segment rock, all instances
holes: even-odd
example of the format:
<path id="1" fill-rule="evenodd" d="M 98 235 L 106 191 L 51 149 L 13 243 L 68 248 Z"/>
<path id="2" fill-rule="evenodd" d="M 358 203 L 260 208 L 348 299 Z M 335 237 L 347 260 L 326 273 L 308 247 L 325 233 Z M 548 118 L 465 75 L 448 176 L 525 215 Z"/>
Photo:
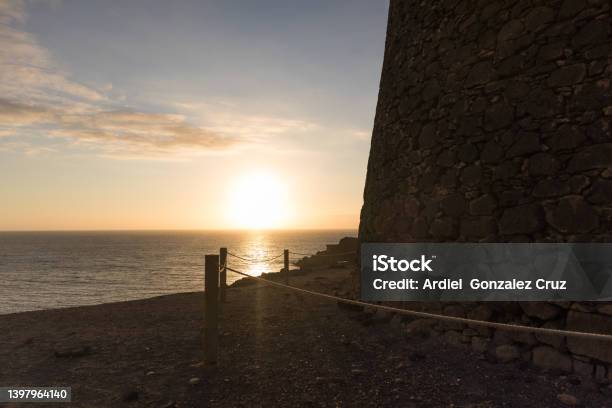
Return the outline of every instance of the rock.
<path id="1" fill-rule="evenodd" d="M 534 197 L 540 197 L 544 198 L 551 197 L 556 197 L 566 195 L 570 193 L 570 188 L 567 183 L 561 181 L 555 178 L 540 181 L 534 188 L 533 193 Z"/>
<path id="2" fill-rule="evenodd" d="M 197 377 L 194 377 L 190 378 L 188 382 L 192 385 L 196 385 L 200 383 L 201 379 Z"/>
<path id="3" fill-rule="evenodd" d="M 469 319 L 484 321 L 489 321 L 493 314 L 492 310 L 488 305 L 484 304 L 480 304 L 466 314 Z"/>
<path id="4" fill-rule="evenodd" d="M 511 158 L 539 152 L 541 149 L 540 138 L 538 134 L 530 132 L 526 132 L 519 134 L 516 141 L 510 148 L 506 153 L 506 157 Z"/>
<path id="5" fill-rule="evenodd" d="M 594 313 L 585 313 L 573 310 L 570 310 L 567 317 L 567 321 L 566 325 L 568 330 L 587 332 L 597 332 L 607 334 L 612 334 L 612 316 L 603 315 Z M 568 337 L 567 342 L 568 349 L 575 354 L 586 356 L 612 364 L 612 348 L 608 342 L 603 340 L 573 337 Z"/>
<path id="6" fill-rule="evenodd" d="M 90 346 L 78 346 L 76 347 L 68 347 L 59 349 L 54 351 L 55 357 L 60 358 L 74 358 L 86 356 L 92 354 L 93 350 Z"/>
<path id="7" fill-rule="evenodd" d="M 525 28 L 523 24 L 520 20 L 511 20 L 502 27 L 498 34 L 498 41 L 501 42 L 510 40 L 519 37 L 523 32 Z"/>
<path id="8" fill-rule="evenodd" d="M 551 347 L 547 346 L 538 346 L 532 350 L 533 364 L 541 368 L 550 369 L 557 369 L 566 372 L 571 372 L 572 368 L 572 361 L 571 357 L 558 351 Z"/>
<path id="9" fill-rule="evenodd" d="M 450 217 L 442 217 L 435 220 L 432 223 L 430 230 L 431 235 L 435 238 L 448 238 L 452 237 L 456 235 L 456 231 L 455 224 Z"/>
<path id="10" fill-rule="evenodd" d="M 605 144 L 593 145 L 584 148 L 575 153 L 569 163 L 568 168 L 568 172 L 578 172 L 586 170 L 612 167 L 612 143 L 607 143 Z"/>
<path id="11" fill-rule="evenodd" d="M 444 333 L 444 340 L 449 344 L 457 346 L 462 345 L 463 345 L 463 338 L 462 333 L 459 332 L 454 330 L 450 330 Z"/>
<path id="12" fill-rule="evenodd" d="M 559 13 L 559 17 L 564 19 L 573 17 L 581 11 L 586 7 L 586 0 L 565 0 L 562 4 Z"/>
<path id="13" fill-rule="evenodd" d="M 549 86 L 554 87 L 558 87 L 571 86 L 582 81 L 586 74 L 587 69 L 585 64 L 573 64 L 575 65 L 564 66 L 558 69 L 551 74 L 547 82 Z"/>
<path id="14" fill-rule="evenodd" d="M 588 362 L 584 362 L 575 358 L 573 360 L 573 371 L 578 374 L 584 376 L 589 377 L 593 375 L 594 370 L 594 366 Z"/>
<path id="15" fill-rule="evenodd" d="M 564 55 L 564 50 L 565 44 L 561 42 L 555 42 L 557 43 L 546 44 L 541 47 L 538 53 L 538 58 L 541 62 L 545 62 L 551 60 L 561 59 Z"/>
<path id="16" fill-rule="evenodd" d="M 469 210 L 471 214 L 476 215 L 491 215 L 497 206 L 497 202 L 493 196 L 489 194 L 486 194 L 482 196 L 473 200 L 469 204 Z"/>
<path id="17" fill-rule="evenodd" d="M 426 83 L 423 88 L 422 97 L 424 101 L 428 101 L 436 98 L 439 97 L 441 89 L 440 85 L 437 80 L 431 80 Z"/>
<path id="18" fill-rule="evenodd" d="M 602 305 L 597 307 L 598 314 L 599 313 L 607 315 L 612 316 L 612 304 L 604 304 Z"/>
<path id="19" fill-rule="evenodd" d="M 498 361 L 503 363 L 507 363 L 516 360 L 520 357 L 520 350 L 517 346 L 511 345 L 500 345 L 495 348 L 495 355 Z"/>
<path id="20" fill-rule="evenodd" d="M 529 204 L 506 209 L 503 213 L 499 223 L 499 230 L 501 235 L 524 234 L 530 234 L 539 231 L 542 227 L 542 211 L 539 205 L 533 204 Z"/>
<path id="21" fill-rule="evenodd" d="M 460 178 L 463 183 L 469 185 L 475 185 L 481 182 L 482 174 L 482 168 L 478 165 L 471 165 L 466 167 L 462 170 Z"/>
<path id="22" fill-rule="evenodd" d="M 461 220 L 460 231 L 460 235 L 464 237 L 479 238 L 487 236 L 494 234 L 497 230 L 497 224 L 494 217 L 486 216 L 481 217 L 468 218 Z"/>
<path id="23" fill-rule="evenodd" d="M 565 338 L 562 336 L 550 334 L 538 333 L 535 336 L 537 340 L 543 343 L 551 346 L 558 350 L 564 349 L 565 345 Z M 545 328 L 558 329 L 565 329 L 564 325 L 557 321 L 546 321 L 541 327 Z"/>
<path id="24" fill-rule="evenodd" d="M 552 116 L 560 112 L 562 108 L 562 100 L 560 96 L 549 90 L 533 89 L 525 100 L 524 105 L 525 110 L 531 115 L 536 118 L 543 118 Z"/>
<path id="25" fill-rule="evenodd" d="M 444 307 L 444 308 L 442 313 L 447 316 L 460 317 L 465 317 L 465 311 L 462 305 L 448 305 Z M 463 330 L 465 324 L 457 322 L 444 321 L 440 324 L 445 328 L 451 330 Z"/>
<path id="26" fill-rule="evenodd" d="M 574 396 L 570 394 L 563 393 L 557 395 L 558 400 L 563 404 L 569 406 L 575 406 L 579 404 L 579 403 L 578 399 Z"/>
<path id="27" fill-rule="evenodd" d="M 590 180 L 588 177 L 581 175 L 573 175 L 568 182 L 568 183 L 573 193 L 579 193 L 591 184 Z"/>
<path id="28" fill-rule="evenodd" d="M 609 22 L 602 20 L 592 20 L 577 32 L 572 41 L 573 45 L 578 49 L 582 49 L 587 45 L 591 45 L 606 42 L 609 29 Z"/>
<path id="29" fill-rule="evenodd" d="M 488 347 L 490 341 L 488 338 L 482 337 L 472 337 L 471 342 L 472 348 L 474 351 L 482 353 L 486 351 Z"/>
<path id="30" fill-rule="evenodd" d="M 426 355 L 422 353 L 415 351 L 409 353 L 408 358 L 410 361 L 415 362 L 422 361 L 426 359 Z"/>
<path id="31" fill-rule="evenodd" d="M 454 151 L 448 150 L 443 150 L 438 156 L 436 163 L 441 166 L 446 167 L 453 167 L 456 162 L 456 156 Z"/>
<path id="32" fill-rule="evenodd" d="M 430 123 L 422 127 L 421 133 L 419 137 L 419 147 L 425 149 L 435 146 L 437 139 L 437 123 Z"/>
<path id="33" fill-rule="evenodd" d="M 546 211 L 546 219 L 549 224 L 559 231 L 565 233 L 585 233 L 596 229 L 599 225 L 599 217 L 595 209 L 580 196 L 565 197 L 558 201 L 557 205 Z"/>
<path id="34" fill-rule="evenodd" d="M 465 211 L 466 207 L 466 202 L 463 195 L 457 194 L 452 195 L 448 196 L 443 199 L 440 204 L 442 210 L 448 215 L 453 216 L 457 216 L 461 214 Z"/>
<path id="35" fill-rule="evenodd" d="M 555 11 L 548 7 L 535 7 L 526 15 L 525 20 L 525 28 L 529 31 L 536 31 L 543 30 L 547 24 L 553 21 L 555 17 Z"/>
<path id="36" fill-rule="evenodd" d="M 464 84 L 467 87 L 472 87 L 478 85 L 485 84 L 489 82 L 495 78 L 495 70 L 492 65 L 491 61 L 483 61 L 474 65 L 470 71 Z"/>
<path id="37" fill-rule="evenodd" d="M 556 173 L 559 169 L 560 165 L 556 158 L 552 155 L 548 153 L 537 153 L 529 158 L 528 164 L 528 168 L 529 174 L 533 176 L 552 175 Z"/>
<path id="38" fill-rule="evenodd" d="M 497 141 L 489 141 L 484 147 L 481 153 L 480 158 L 483 163 L 498 163 L 504 156 L 504 151 L 500 145 Z"/>
<path id="39" fill-rule="evenodd" d="M 612 203 L 612 180 L 597 179 L 593 184 L 587 195 L 587 200 L 592 203 L 597 204 L 608 204 Z"/>
<path id="40" fill-rule="evenodd" d="M 507 180 L 517 175 L 520 169 L 518 162 L 514 161 L 507 161 L 496 166 L 493 170 L 493 180 Z"/>
<path id="41" fill-rule="evenodd" d="M 458 148 L 458 159 L 464 162 L 469 163 L 470 163 L 475 160 L 478 156 L 478 151 L 474 145 L 472 144 L 465 144 Z"/>
<path id="42" fill-rule="evenodd" d="M 546 302 L 519 302 L 520 306 L 527 316 L 534 317 L 543 320 L 548 320 L 553 319 L 559 315 L 562 310 L 558 307 Z"/>
<path id="43" fill-rule="evenodd" d="M 585 133 L 579 128 L 576 126 L 563 125 L 546 140 L 547 144 L 551 149 L 555 151 L 575 149 L 583 144 L 586 139 Z"/>
<path id="44" fill-rule="evenodd" d="M 405 333 L 410 336 L 415 335 L 428 336 L 434 328 L 438 323 L 435 319 L 417 319 L 405 325 Z"/>
<path id="45" fill-rule="evenodd" d="M 502 345 L 512 345 L 515 343 L 514 342 L 511 336 L 508 331 L 502 330 L 496 330 L 493 334 L 492 340 L 493 344 L 497 346 Z"/>
<path id="46" fill-rule="evenodd" d="M 606 369 L 604 365 L 599 364 L 595 366 L 594 378 L 599 382 L 603 384 L 606 380 Z"/>
<path id="47" fill-rule="evenodd" d="M 485 117 L 484 126 L 486 130 L 491 131 L 504 128 L 512 124 L 514 117 L 514 108 L 508 104 L 501 102 L 496 103 L 486 110 Z"/>
<path id="48" fill-rule="evenodd" d="M 124 391 L 122 395 L 122 400 L 126 402 L 128 402 L 135 401 L 139 399 L 139 395 L 138 391 L 131 389 Z"/>
<path id="49" fill-rule="evenodd" d="M 524 344 L 531 346 L 532 346 L 538 343 L 537 339 L 533 333 L 520 331 L 516 331 L 514 332 L 509 332 L 509 335 L 514 342 Z"/>

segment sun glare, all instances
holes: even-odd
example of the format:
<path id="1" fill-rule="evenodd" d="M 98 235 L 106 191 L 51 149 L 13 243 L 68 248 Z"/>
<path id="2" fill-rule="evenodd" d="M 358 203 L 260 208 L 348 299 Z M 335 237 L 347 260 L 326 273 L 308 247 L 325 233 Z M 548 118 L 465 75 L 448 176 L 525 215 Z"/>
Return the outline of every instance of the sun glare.
<path id="1" fill-rule="evenodd" d="M 288 215 L 287 192 L 286 187 L 277 176 L 267 173 L 255 173 L 245 175 L 237 179 L 232 185 L 230 192 L 230 203 L 227 214 L 233 228 L 262 229 L 283 227 Z"/>

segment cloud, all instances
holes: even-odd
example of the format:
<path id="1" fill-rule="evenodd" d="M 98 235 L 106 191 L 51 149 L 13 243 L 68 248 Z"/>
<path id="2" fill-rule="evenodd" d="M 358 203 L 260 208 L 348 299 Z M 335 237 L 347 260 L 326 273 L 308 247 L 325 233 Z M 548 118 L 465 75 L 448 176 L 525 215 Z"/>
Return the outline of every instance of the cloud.
<path id="1" fill-rule="evenodd" d="M 52 121 L 55 115 L 52 111 L 46 108 L 32 106 L 11 101 L 4 99 L 0 99 L 0 123 L 4 126 L 26 126 L 41 123 L 47 123 Z"/>
<path id="2" fill-rule="evenodd" d="M 223 136 L 211 131 L 187 123 L 181 115 L 175 115 L 137 112 L 128 110 L 100 111 L 77 114 L 51 108 L 21 104 L 0 98 L 0 124 L 19 127 L 48 125 L 47 133 L 53 137 L 67 138 L 79 143 L 97 145 L 106 151 L 110 150 L 116 153 L 123 148 L 131 153 L 139 149 L 145 152 L 158 154 L 185 149 L 217 149 L 226 148 L 236 143 L 236 139 Z"/>
<path id="3" fill-rule="evenodd" d="M 107 99 L 100 91 L 72 80 L 58 65 L 47 50 L 40 46 L 33 35 L 19 28 L 26 18 L 25 2 L 12 0 L 1 0 L 0 5 L 0 94 L 5 98 L 17 99 L 32 102 L 59 103 L 65 104 L 71 101 L 99 101 Z"/>
<path id="4" fill-rule="evenodd" d="M 198 127 L 188 123 L 179 115 L 145 113 L 126 110 L 116 110 L 80 115 L 67 115 L 61 118 L 63 129 L 50 133 L 54 136 L 69 137 L 79 142 L 92 143 L 104 143 L 109 142 L 116 146 L 121 146 L 147 148 L 157 152 L 177 150 L 189 148 L 202 149 L 219 149 L 229 147 L 237 142 L 236 138 L 225 137 L 209 130 Z"/>
<path id="5" fill-rule="evenodd" d="M 34 128 L 51 137 L 67 139 L 78 145 L 86 145 L 106 155 L 110 152 L 114 158 L 124 153 L 132 157 L 170 154 L 225 149 L 238 143 L 239 138 L 213 129 L 205 129 L 190 123 L 183 116 L 164 113 L 141 112 L 121 106 L 119 102 L 111 100 L 105 93 L 113 89 L 112 84 L 106 84 L 100 89 L 73 81 L 54 60 L 50 53 L 39 44 L 34 36 L 20 28 L 27 16 L 24 0 L 0 0 L 0 124 L 3 128 L 0 136 L 21 134 Z M 37 154 L 50 150 L 29 144 L 24 139 L 18 143 L 5 141 L 3 150 L 14 151 L 18 149 L 28 154 Z"/>
<path id="6" fill-rule="evenodd" d="M 253 143 L 266 142 L 271 138 L 291 132 L 295 133 L 312 131 L 319 129 L 319 125 L 315 123 L 298 119 L 244 113 L 241 109 L 226 103 L 181 102 L 175 104 L 175 106 L 206 123 L 209 130 L 223 134 L 231 134 Z"/>
<path id="7" fill-rule="evenodd" d="M 21 23 L 25 21 L 26 14 L 25 1 L 21 0 L 2 0 L 0 3 L 0 23 L 7 24 L 14 22 L 19 22 Z"/>

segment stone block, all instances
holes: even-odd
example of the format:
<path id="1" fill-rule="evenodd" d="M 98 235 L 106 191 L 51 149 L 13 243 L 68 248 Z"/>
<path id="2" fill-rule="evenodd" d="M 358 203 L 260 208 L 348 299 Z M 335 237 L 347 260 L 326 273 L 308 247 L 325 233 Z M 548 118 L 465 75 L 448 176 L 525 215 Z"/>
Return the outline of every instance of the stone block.
<path id="1" fill-rule="evenodd" d="M 521 355 L 520 350 L 517 346 L 511 345 L 500 345 L 495 348 L 495 356 L 497 360 L 503 363 L 507 363 L 519 359 L 520 355 Z"/>
<path id="2" fill-rule="evenodd" d="M 557 204 L 546 210 L 546 219 L 549 224 L 559 231 L 565 233 L 586 233 L 596 229 L 599 225 L 599 217 L 595 209 L 580 196 L 570 196 L 560 199 Z"/>
<path id="3" fill-rule="evenodd" d="M 604 43 L 606 42 L 610 26 L 609 22 L 605 20 L 591 20 L 574 35 L 572 42 L 575 48 L 582 48 L 589 45 L 594 45 Z"/>
<path id="4" fill-rule="evenodd" d="M 480 337 L 476 336 L 471 338 L 471 343 L 472 349 L 477 352 L 478 352 L 482 353 L 486 351 L 490 342 L 490 339 L 484 337 Z"/>
<path id="5" fill-rule="evenodd" d="M 510 158 L 539 152 L 541 149 L 540 138 L 537 133 L 529 132 L 523 132 L 516 136 L 516 142 L 509 148 L 505 155 Z"/>
<path id="6" fill-rule="evenodd" d="M 543 343 L 551 346 L 558 350 L 564 350 L 566 346 L 566 341 L 563 336 L 551 334 L 537 333 L 535 336 L 537 340 Z M 565 329 L 564 325 L 563 325 L 558 321 L 546 321 L 541 327 L 545 328 L 556 329 Z"/>
<path id="7" fill-rule="evenodd" d="M 519 302 L 520 306 L 527 316 L 533 317 L 537 318 L 541 320 L 548 320 L 553 319 L 559 315 L 562 310 L 558 307 L 546 302 Z"/>
<path id="8" fill-rule="evenodd" d="M 603 204 L 608 205 L 612 204 L 612 180 L 601 179 L 597 179 L 593 184 L 587 195 L 587 200 L 592 203 L 597 204 Z"/>
<path id="9" fill-rule="evenodd" d="M 594 372 L 594 365 L 588 362 L 585 362 L 577 359 L 573 359 L 573 371 L 580 375 L 588 377 L 592 376 Z"/>
<path id="10" fill-rule="evenodd" d="M 586 313 L 570 310 L 568 314 L 566 326 L 568 330 L 587 332 L 595 332 L 607 334 L 612 334 L 612 316 L 598 314 L 596 313 Z M 575 354 L 586 356 L 612 364 L 612 348 L 609 341 L 594 339 L 572 337 L 568 337 L 567 342 L 568 349 Z"/>
<path id="11" fill-rule="evenodd" d="M 491 215 L 497 207 L 497 201 L 491 194 L 486 194 L 473 200 L 469 204 L 469 212 L 474 215 Z"/>
<path id="12" fill-rule="evenodd" d="M 532 351 L 532 356 L 534 365 L 546 369 L 556 369 L 565 372 L 572 372 L 572 358 L 568 355 L 560 352 L 552 347 L 546 346 L 537 346 Z"/>
<path id="13" fill-rule="evenodd" d="M 441 203 L 440 203 L 442 211 L 448 215 L 453 216 L 458 216 L 465 212 L 466 208 L 466 201 L 463 195 L 459 194 L 453 194 L 448 196 L 441 200 Z"/>
<path id="14" fill-rule="evenodd" d="M 547 176 L 556 174 L 559 169 L 560 165 L 557 159 L 552 155 L 548 153 L 537 153 L 529 158 L 528 165 L 528 170 L 530 175 L 535 176 Z"/>
<path id="15" fill-rule="evenodd" d="M 506 209 L 503 213 L 499 223 L 499 232 L 504 235 L 523 234 L 528 234 L 538 232 L 542 227 L 542 211 L 540 205 L 528 204 Z"/>
<path id="16" fill-rule="evenodd" d="M 563 87 L 575 85 L 583 80 L 586 74 L 587 69 L 585 64 L 573 64 L 575 65 L 564 66 L 552 72 L 547 81 L 547 84 L 552 87 Z"/>

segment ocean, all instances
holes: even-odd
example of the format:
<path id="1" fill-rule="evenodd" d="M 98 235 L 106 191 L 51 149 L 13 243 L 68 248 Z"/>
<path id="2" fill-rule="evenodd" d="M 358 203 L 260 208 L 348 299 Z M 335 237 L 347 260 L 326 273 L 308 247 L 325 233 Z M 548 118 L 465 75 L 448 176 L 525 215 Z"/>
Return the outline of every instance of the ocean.
<path id="1" fill-rule="evenodd" d="M 246 231 L 240 232 L 188 231 L 72 232 L 0 232 L 0 314 L 140 299 L 166 294 L 203 290 L 203 260 L 205 254 L 216 254 L 222 246 L 228 247 L 228 252 L 255 261 L 247 262 L 235 257 L 228 257 L 228 266 L 256 275 L 266 272 L 278 272 L 283 266 L 283 257 L 271 258 L 281 255 L 284 248 L 294 252 L 309 254 L 325 249 L 325 245 L 337 243 L 341 237 L 356 236 L 356 230 L 303 231 Z M 241 278 L 235 274 L 228 273 L 228 284 Z M 294 262 L 303 256 L 291 255 L 290 262 Z"/>

